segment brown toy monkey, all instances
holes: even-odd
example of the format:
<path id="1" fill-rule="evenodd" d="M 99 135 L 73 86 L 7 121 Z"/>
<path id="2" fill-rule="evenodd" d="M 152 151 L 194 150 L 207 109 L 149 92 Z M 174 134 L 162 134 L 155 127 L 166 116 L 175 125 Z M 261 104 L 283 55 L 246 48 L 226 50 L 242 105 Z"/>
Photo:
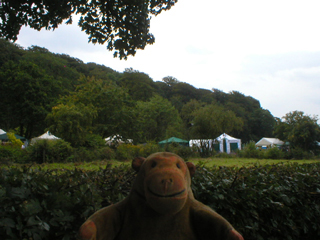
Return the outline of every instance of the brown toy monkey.
<path id="1" fill-rule="evenodd" d="M 84 240 L 208 240 L 243 240 L 243 238 L 232 226 L 229 222 L 210 208 L 195 199 L 191 189 L 191 177 L 195 172 L 195 167 L 191 162 L 186 163 L 178 156 L 174 154 L 166 152 L 151 154 L 147 159 L 141 158 L 133 159 L 132 166 L 138 173 L 132 189 L 128 197 L 116 204 L 103 208 L 92 215 L 81 227 L 79 233 L 79 239 Z"/>

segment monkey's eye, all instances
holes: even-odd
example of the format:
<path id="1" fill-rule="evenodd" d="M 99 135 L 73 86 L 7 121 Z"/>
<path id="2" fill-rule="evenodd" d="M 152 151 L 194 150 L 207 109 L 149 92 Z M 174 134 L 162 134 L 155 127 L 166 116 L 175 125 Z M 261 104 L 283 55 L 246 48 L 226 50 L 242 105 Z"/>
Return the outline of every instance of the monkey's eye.
<path id="1" fill-rule="evenodd" d="M 181 167 L 179 163 L 176 164 L 176 165 L 178 169 L 181 169 Z"/>
<path id="2" fill-rule="evenodd" d="M 152 162 L 151 166 L 152 168 L 156 167 L 157 163 L 156 162 Z"/>

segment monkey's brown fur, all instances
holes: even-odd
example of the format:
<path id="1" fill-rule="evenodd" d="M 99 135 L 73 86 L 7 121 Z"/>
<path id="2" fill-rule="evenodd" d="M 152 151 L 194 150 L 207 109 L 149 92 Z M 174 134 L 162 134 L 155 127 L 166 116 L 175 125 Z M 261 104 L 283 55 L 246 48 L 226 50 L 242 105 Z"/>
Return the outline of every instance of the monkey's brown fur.
<path id="1" fill-rule="evenodd" d="M 195 166 L 191 163 L 185 163 L 179 156 L 167 152 L 151 154 L 147 159 L 141 158 L 137 158 L 132 162 L 132 166 L 138 173 L 132 189 L 128 197 L 118 203 L 102 209 L 93 214 L 81 227 L 79 233 L 80 239 L 85 240 L 198 240 L 243 240 L 242 236 L 233 228 L 229 222 L 210 208 L 195 199 L 191 189 L 191 176 L 195 171 Z"/>

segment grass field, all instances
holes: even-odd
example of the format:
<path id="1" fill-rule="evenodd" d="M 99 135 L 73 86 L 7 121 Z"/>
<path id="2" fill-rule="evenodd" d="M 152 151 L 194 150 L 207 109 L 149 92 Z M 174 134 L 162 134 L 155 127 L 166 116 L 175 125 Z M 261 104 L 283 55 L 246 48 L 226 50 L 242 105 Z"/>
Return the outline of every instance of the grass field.
<path id="1" fill-rule="evenodd" d="M 249 167 L 255 165 L 277 164 L 282 163 L 286 164 L 287 163 L 292 163 L 296 162 L 301 164 L 306 163 L 313 163 L 320 162 L 320 160 L 281 160 L 259 159 L 232 158 L 196 158 L 192 159 L 188 159 L 195 164 L 202 164 L 208 167 L 220 166 L 233 167 Z M 35 167 L 40 166 L 45 169 L 72 169 L 76 168 L 86 170 L 97 170 L 100 168 L 104 168 L 108 164 L 112 164 L 112 166 L 118 166 L 124 164 L 130 166 L 132 161 L 125 161 L 109 160 L 107 161 L 81 162 L 73 163 L 47 163 L 39 165 L 34 164 Z"/>

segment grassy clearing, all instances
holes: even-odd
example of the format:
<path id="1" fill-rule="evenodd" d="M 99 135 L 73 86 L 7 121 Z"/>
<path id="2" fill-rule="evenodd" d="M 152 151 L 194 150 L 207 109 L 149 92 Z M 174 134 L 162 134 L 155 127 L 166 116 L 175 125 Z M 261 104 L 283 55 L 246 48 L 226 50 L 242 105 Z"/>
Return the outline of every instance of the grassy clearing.
<path id="1" fill-rule="evenodd" d="M 216 166 L 217 167 L 221 166 L 232 167 L 249 167 L 255 165 L 261 165 L 285 163 L 291 163 L 296 162 L 301 164 L 308 163 L 313 163 L 320 162 L 320 160 L 281 160 L 259 159 L 232 158 L 194 158 L 188 160 L 196 164 L 202 164 L 208 167 L 212 167 Z M 127 165 L 130 166 L 131 162 L 130 160 L 126 161 L 109 160 L 105 161 L 84 162 L 68 163 L 54 163 L 36 164 L 32 165 L 35 167 L 39 166 L 44 169 L 66 169 L 71 170 L 76 168 L 86 170 L 98 170 L 101 168 L 105 168 L 106 165 L 110 164 L 113 166 Z"/>

